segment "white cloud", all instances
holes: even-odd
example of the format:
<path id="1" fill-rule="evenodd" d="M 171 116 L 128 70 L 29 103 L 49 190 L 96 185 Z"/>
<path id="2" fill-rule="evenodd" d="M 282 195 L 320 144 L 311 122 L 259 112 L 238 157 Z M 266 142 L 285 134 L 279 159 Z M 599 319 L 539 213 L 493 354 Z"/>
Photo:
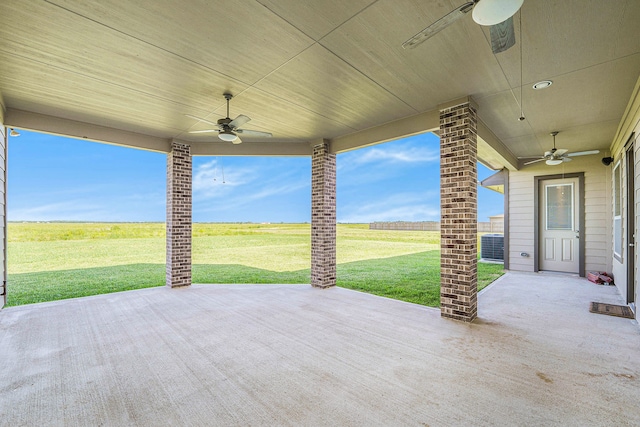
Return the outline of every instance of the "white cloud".
<path id="1" fill-rule="evenodd" d="M 392 146 L 388 147 L 373 148 L 364 153 L 363 155 L 356 158 L 356 163 L 361 164 L 377 162 L 406 163 L 423 163 L 439 161 L 440 157 L 439 153 L 429 147 L 402 147 Z"/>
<path id="2" fill-rule="evenodd" d="M 385 199 L 365 204 L 345 205 L 338 213 L 338 221 L 348 223 L 367 223 L 377 221 L 428 221 L 439 220 L 440 216 L 439 201 L 439 193 L 435 192 L 428 192 L 420 194 L 410 193 L 392 195 Z"/>
<path id="3" fill-rule="evenodd" d="M 263 199 L 271 196 L 291 193 L 303 188 L 309 187 L 310 183 L 302 181 L 298 181 L 298 182 L 281 184 L 276 186 L 274 182 L 265 183 L 263 187 L 259 189 L 255 192 L 247 195 L 243 197 L 244 201 L 249 202 L 255 200 Z"/>
<path id="4" fill-rule="evenodd" d="M 338 218 L 338 222 L 345 223 L 366 223 L 386 221 L 392 222 L 395 221 L 438 221 L 440 218 L 440 210 L 429 205 L 421 205 L 410 205 L 391 208 L 386 210 L 373 212 L 361 211 L 354 212 Z"/>
<path id="5" fill-rule="evenodd" d="M 10 209 L 8 213 L 8 219 L 12 221 L 53 221 L 57 220 L 78 221 L 101 221 L 111 217 L 110 212 L 102 206 L 97 204 L 84 202 L 79 200 L 69 201 L 42 205 L 31 207 L 14 209 Z"/>
<path id="6" fill-rule="evenodd" d="M 29 194 L 16 196 L 8 206 L 8 220 L 13 221 L 164 221 L 165 217 L 166 195 L 162 192 L 137 193 L 101 194 L 97 193 L 86 195 L 81 190 L 79 194 L 69 191 L 67 196 L 62 199 L 49 193 L 40 197 L 37 205 Z"/>
<path id="7" fill-rule="evenodd" d="M 225 196 L 235 187 L 241 186 L 253 182 L 257 177 L 255 171 L 249 168 L 228 168 L 224 171 L 224 166 L 215 159 L 198 166 L 193 175 L 193 188 L 194 196 L 206 199 Z"/>
<path id="8" fill-rule="evenodd" d="M 301 176 L 302 171 L 308 169 L 308 164 L 304 166 L 299 166 L 295 164 L 267 161 L 263 159 L 249 162 L 250 166 L 239 167 L 230 161 L 224 169 L 224 184 L 222 180 L 222 164 L 214 160 L 210 161 L 195 168 L 193 185 L 194 193 L 194 215 L 198 216 L 205 213 L 228 212 L 245 208 L 258 201 L 293 193 L 302 189 L 310 187 L 310 177 L 308 171 Z M 206 203 L 214 199 L 216 203 Z M 254 212 L 259 218 L 260 212 Z"/>
<path id="9" fill-rule="evenodd" d="M 338 163 L 339 169 L 349 170 L 367 164 L 383 163 L 390 164 L 403 164 L 431 163 L 440 161 L 440 154 L 437 148 L 430 146 L 423 142 L 417 143 L 387 143 L 376 146 L 353 151 L 340 155 Z"/>

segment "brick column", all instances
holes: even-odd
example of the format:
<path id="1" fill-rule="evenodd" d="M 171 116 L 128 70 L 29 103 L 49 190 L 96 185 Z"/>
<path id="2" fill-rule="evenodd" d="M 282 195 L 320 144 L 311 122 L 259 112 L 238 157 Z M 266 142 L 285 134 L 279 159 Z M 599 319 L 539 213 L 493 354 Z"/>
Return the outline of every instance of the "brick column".
<path id="1" fill-rule="evenodd" d="M 441 181 L 441 316 L 468 322 L 473 321 L 477 315 L 477 156 L 477 118 L 475 106 L 468 101 L 440 111 Z"/>
<path id="2" fill-rule="evenodd" d="M 336 155 L 329 153 L 329 144 L 326 140 L 313 147 L 312 168 L 311 256 L 311 286 L 325 288 L 336 285 Z"/>
<path id="3" fill-rule="evenodd" d="M 166 285 L 172 287 L 187 286 L 191 285 L 191 247 L 192 225 L 192 163 L 189 145 L 173 142 L 172 149 L 167 158 L 167 197 L 166 238 L 167 251 L 166 262 Z"/>

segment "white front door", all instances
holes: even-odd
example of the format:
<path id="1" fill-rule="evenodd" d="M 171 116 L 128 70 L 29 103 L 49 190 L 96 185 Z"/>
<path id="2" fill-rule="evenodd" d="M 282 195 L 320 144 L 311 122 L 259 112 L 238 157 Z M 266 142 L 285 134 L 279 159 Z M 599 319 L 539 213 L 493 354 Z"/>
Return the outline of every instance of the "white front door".
<path id="1" fill-rule="evenodd" d="M 582 230 L 578 230 L 579 218 L 579 199 L 578 178 L 541 180 L 539 191 L 540 198 L 539 205 L 539 228 L 540 232 L 539 241 L 539 258 L 540 262 L 539 269 L 543 270 L 573 273 L 579 273 L 580 247 L 579 241 Z"/>

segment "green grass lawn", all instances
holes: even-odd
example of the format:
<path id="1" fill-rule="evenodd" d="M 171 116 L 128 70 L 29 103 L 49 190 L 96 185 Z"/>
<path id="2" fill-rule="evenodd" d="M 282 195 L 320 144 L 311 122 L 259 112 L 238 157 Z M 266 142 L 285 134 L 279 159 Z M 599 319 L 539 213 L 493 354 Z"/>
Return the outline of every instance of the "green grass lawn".
<path id="1" fill-rule="evenodd" d="M 79 224 L 75 223 L 8 223 L 8 305 L 18 305 L 164 285 L 165 277 L 165 225 L 158 223 Z M 193 224 L 193 283 L 247 283 L 266 284 L 310 282 L 310 224 Z M 366 224 L 339 224 L 338 228 L 337 253 L 337 281 L 339 286 L 430 306 L 439 306 L 439 232 L 370 230 Z M 501 264 L 478 263 L 479 290 L 504 273 Z"/>

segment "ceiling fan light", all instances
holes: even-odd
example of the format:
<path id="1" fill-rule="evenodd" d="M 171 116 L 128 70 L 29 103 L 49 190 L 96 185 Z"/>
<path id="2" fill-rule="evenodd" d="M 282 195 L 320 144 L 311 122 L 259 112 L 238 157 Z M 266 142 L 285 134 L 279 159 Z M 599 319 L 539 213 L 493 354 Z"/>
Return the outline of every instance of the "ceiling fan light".
<path id="1" fill-rule="evenodd" d="M 503 22 L 515 14 L 523 4 L 524 0 L 480 0 L 473 9 L 472 14 L 473 20 L 480 25 L 487 26 L 491 26 Z"/>
<path id="2" fill-rule="evenodd" d="M 219 133 L 218 137 L 222 140 L 228 142 L 232 142 L 236 140 L 237 139 L 237 135 L 234 133 L 230 131 L 223 131 Z"/>
<path id="3" fill-rule="evenodd" d="M 550 159 L 546 161 L 547 166 L 548 165 L 558 165 L 564 162 L 563 161 L 562 159 Z"/>

